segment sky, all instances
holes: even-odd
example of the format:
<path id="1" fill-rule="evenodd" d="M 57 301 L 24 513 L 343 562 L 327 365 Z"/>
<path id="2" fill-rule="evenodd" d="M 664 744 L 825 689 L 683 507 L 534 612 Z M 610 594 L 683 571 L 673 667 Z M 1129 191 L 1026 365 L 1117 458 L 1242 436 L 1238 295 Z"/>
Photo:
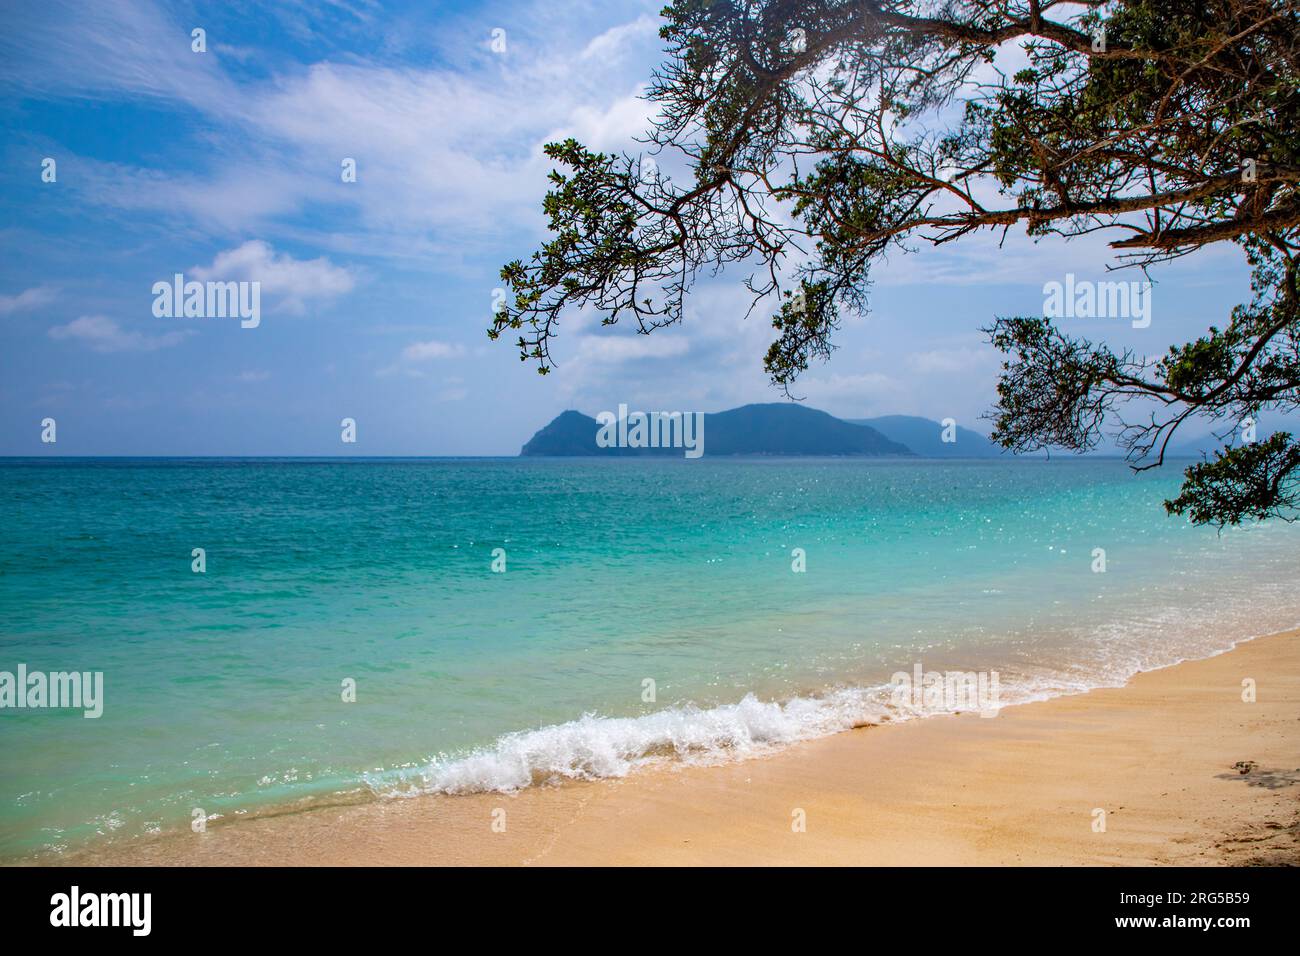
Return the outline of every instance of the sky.
<path id="1" fill-rule="evenodd" d="M 751 402 L 784 401 L 761 369 L 771 335 L 768 308 L 750 315 L 743 266 L 699 282 L 687 302 L 684 322 L 646 337 L 583 313 L 562 321 L 552 374 L 540 377 L 507 337 L 491 343 L 486 336 L 502 263 L 527 256 L 547 237 L 540 203 L 547 189 L 544 143 L 572 136 L 594 150 L 635 152 L 654 112 L 642 93 L 662 56 L 657 1 L 472 3 L 288 2 L 157 3 L 98 0 L 93 4 L 47 2 L 7 5 L 0 57 L 0 455 L 511 455 L 553 416 L 570 407 L 590 415 L 617 408 L 714 412 Z M 1066 242 L 987 234 L 936 249 L 920 243 L 875 268 L 868 316 L 847 318 L 832 359 L 809 370 L 794 389 L 809 406 L 850 418 L 900 413 L 947 419 L 986 433 L 1000 359 L 978 330 L 998 316 L 1043 313 L 1044 284 L 1065 278 L 1141 280 L 1141 274 L 1107 275 L 1105 235 Z M 1231 307 L 1249 297 L 1248 274 L 1237 247 L 1224 244 L 1153 270 L 1152 321 L 1146 329 L 1117 318 L 1068 320 L 1076 333 L 1153 356 L 1226 320 Z M 156 315 L 154 285 L 179 273 L 187 279 L 260 282 L 260 321 Z M 57 443 L 41 442 L 45 418 L 57 422 Z M 356 443 L 340 442 L 345 417 L 356 422 Z"/>

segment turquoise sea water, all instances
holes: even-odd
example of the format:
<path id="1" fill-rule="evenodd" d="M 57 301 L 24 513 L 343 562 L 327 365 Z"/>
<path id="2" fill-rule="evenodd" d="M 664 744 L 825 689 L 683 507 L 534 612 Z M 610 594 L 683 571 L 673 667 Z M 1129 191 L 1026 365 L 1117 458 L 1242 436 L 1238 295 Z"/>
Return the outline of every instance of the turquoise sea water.
<path id="1" fill-rule="evenodd" d="M 892 673 L 914 667 L 999 670 L 1004 703 L 1121 682 L 1138 670 L 1223 651 L 1235 641 L 1297 624 L 1298 529 L 1277 523 L 1218 534 L 1166 516 L 1159 503 L 1178 486 L 1178 468 L 1135 478 L 1119 461 L 937 462 L 838 460 L 675 460 L 0 460 L 0 671 L 103 671 L 104 716 L 65 710 L 0 710 L 0 857 L 67 851 L 93 841 L 187 828 L 194 808 L 227 818 L 289 803 L 519 787 L 576 777 L 619 776 L 648 761 L 739 757 L 891 714 L 884 686 Z M 191 549 L 206 549 L 206 574 L 191 571 Z M 1106 573 L 1093 573 L 1093 548 L 1106 549 Z M 792 572 L 793 549 L 806 552 L 806 572 Z M 356 680 L 356 702 L 343 701 L 342 681 Z M 505 549 L 506 572 L 492 572 L 495 548 Z"/>

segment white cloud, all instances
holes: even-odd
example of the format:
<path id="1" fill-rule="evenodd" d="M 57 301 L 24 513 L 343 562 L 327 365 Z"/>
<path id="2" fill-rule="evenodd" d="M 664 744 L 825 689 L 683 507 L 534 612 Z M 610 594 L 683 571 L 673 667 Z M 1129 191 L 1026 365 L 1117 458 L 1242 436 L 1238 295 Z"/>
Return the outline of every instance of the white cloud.
<path id="1" fill-rule="evenodd" d="M 403 358 L 412 361 L 419 361 L 460 356 L 465 352 L 462 346 L 437 340 L 429 340 L 422 342 L 416 342 L 409 345 L 402 351 Z"/>
<path id="2" fill-rule="evenodd" d="M 80 317 L 64 325 L 52 327 L 48 333 L 51 338 L 62 341 L 75 341 L 101 353 L 132 352 L 148 352 L 176 345 L 192 334 L 192 330 L 178 330 L 156 335 L 124 330 L 117 322 L 102 315 L 89 315 Z"/>
<path id="3" fill-rule="evenodd" d="M 34 95 L 72 95 L 90 98 L 109 98 L 127 94 L 138 97 L 176 101 L 223 114 L 237 99 L 237 89 L 222 71 L 216 53 L 199 54 L 191 50 L 190 26 L 182 26 L 157 5 L 146 2 L 110 2 L 86 5 L 54 0 L 40 4 L 17 5 L 6 11 L 6 29 L 0 36 L 0 81 Z"/>
<path id="4" fill-rule="evenodd" d="M 657 18 L 641 11 L 590 39 L 588 16 L 554 15 L 544 4 L 529 4 L 520 13 L 533 27 L 525 56 L 479 56 L 457 63 L 456 27 L 444 38 L 446 66 L 397 66 L 353 56 L 303 65 L 281 59 L 265 79 L 235 81 L 233 57 L 223 62 L 224 45 L 211 35 L 207 55 L 189 51 L 189 25 L 153 3 L 105 4 L 90 12 L 66 9 L 56 1 L 53 15 L 28 14 L 0 51 L 12 46 L 15 59 L 0 77 L 37 96 L 125 97 L 170 100 L 203 115 L 215 140 L 239 143 L 239 150 L 214 150 L 211 168 L 198 171 L 139 168 L 78 158 L 78 192 L 87 202 L 187 218 L 207 230 L 242 232 L 274 226 L 288 236 L 293 215 L 329 204 L 356 212 L 358 226 L 314 241 L 339 247 L 354 242 L 369 255 L 447 259 L 498 240 L 541 225 L 540 201 L 551 164 L 540 147 L 558 133 L 579 135 L 595 148 L 639 150 L 632 137 L 644 132 L 648 104 L 638 98 L 650 57 L 658 56 Z M 357 160 L 357 182 L 341 183 L 338 163 L 345 157 Z"/>
<path id="5" fill-rule="evenodd" d="M 625 54 L 629 45 L 637 40 L 657 37 L 659 22 L 657 18 L 644 14 L 635 20 L 611 28 L 598 35 L 587 43 L 580 55 L 581 60 L 615 61 Z"/>
<path id="6" fill-rule="evenodd" d="M 45 286 L 40 286 L 27 289 L 15 295 L 0 295 L 0 314 L 7 314 L 38 307 L 54 300 L 56 294 L 53 289 Z"/>
<path id="7" fill-rule="evenodd" d="M 609 152 L 627 151 L 634 154 L 644 150 L 644 144 L 635 142 L 635 137 L 642 136 L 650 126 L 654 107 L 642 98 L 639 91 L 605 104 L 581 105 L 575 107 L 566 119 L 566 124 L 548 133 L 542 138 L 546 141 L 557 141 L 572 137 L 593 150 Z"/>
<path id="8" fill-rule="evenodd" d="M 924 374 L 945 374 L 969 371 L 976 369 L 995 369 L 1000 363 L 999 353 L 991 346 L 986 343 L 977 343 L 968 348 L 935 349 L 914 353 L 908 356 L 906 360 L 908 367 L 913 371 Z"/>
<path id="9" fill-rule="evenodd" d="M 878 403 L 887 403 L 897 400 L 904 390 L 901 383 L 891 375 L 875 372 L 849 374 L 833 373 L 821 376 L 805 376 L 799 380 L 794 390 L 807 397 L 806 403 L 813 407 L 825 408 L 829 405 L 836 407 L 865 408 L 876 407 Z"/>
<path id="10" fill-rule="evenodd" d="M 426 371 L 418 367 L 422 363 L 437 360 L 464 356 L 467 352 L 464 346 L 435 339 L 412 342 L 404 348 L 398 360 L 389 365 L 379 368 L 376 373 L 379 377 L 384 378 L 397 374 L 416 379 L 426 378 Z M 448 381 L 460 382 L 460 378 Z"/>
<path id="11" fill-rule="evenodd" d="M 669 331 L 661 330 L 651 335 L 591 335 L 582 337 L 574 359 L 575 363 L 619 363 L 684 356 L 690 351 L 690 342 L 686 337 L 679 335 L 673 336 Z"/>
<path id="12" fill-rule="evenodd" d="M 276 254 L 269 244 L 261 240 L 251 240 L 238 247 L 218 253 L 210 266 L 195 266 L 190 271 L 197 279 L 222 281 L 243 280 L 260 282 L 262 295 L 277 297 L 284 309 L 299 313 L 304 312 L 308 301 L 327 301 L 351 291 L 355 284 L 354 276 L 345 268 L 335 266 L 325 257 L 309 260 L 298 260 L 287 254 Z"/>
<path id="13" fill-rule="evenodd" d="M 442 402 L 454 402 L 461 401 L 468 397 L 469 391 L 464 386 L 464 380 L 458 377 L 454 377 L 444 380 L 445 387 L 437 393 L 436 400 Z"/>
<path id="14" fill-rule="evenodd" d="M 61 168 L 72 171 L 68 186 L 86 203 L 148 214 L 153 218 L 178 219 L 196 224 L 206 233 L 240 233 L 252 226 L 290 216 L 305 204 L 320 204 L 328 200 L 324 179 L 306 175 L 302 169 L 287 167 L 282 156 L 264 155 L 227 163 L 209 173 L 178 172 L 70 156 L 60 160 Z"/>

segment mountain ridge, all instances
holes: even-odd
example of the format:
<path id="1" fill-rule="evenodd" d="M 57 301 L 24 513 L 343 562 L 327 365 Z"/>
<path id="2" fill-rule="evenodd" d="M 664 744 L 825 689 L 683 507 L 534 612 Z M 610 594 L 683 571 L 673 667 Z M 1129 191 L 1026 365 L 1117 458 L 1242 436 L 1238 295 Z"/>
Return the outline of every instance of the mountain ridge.
<path id="1" fill-rule="evenodd" d="M 941 459 L 960 458 L 999 458 L 1009 454 L 980 433 L 955 424 L 952 433 L 953 441 L 947 442 L 943 440 L 945 429 L 943 423 L 919 416 L 889 415 L 863 419 L 844 419 L 847 423 L 874 428 L 892 441 L 905 445 L 920 457 Z"/>
<path id="2" fill-rule="evenodd" d="M 715 413 L 703 413 L 703 453 L 716 456 L 755 456 L 916 457 L 909 447 L 890 439 L 870 426 L 852 424 L 818 409 L 787 403 L 749 404 Z M 602 426 L 597 419 L 571 409 L 561 413 L 535 433 L 520 450 L 520 457 L 636 457 L 685 455 L 684 447 L 600 447 L 596 437 Z M 628 412 L 629 423 L 642 412 Z"/>
<path id="3" fill-rule="evenodd" d="M 955 425 L 954 442 L 942 442 L 943 424 L 917 416 L 892 415 L 868 419 L 844 419 L 804 405 L 791 403 L 755 403 L 703 415 L 703 453 L 716 456 L 947 458 L 995 458 L 1003 452 L 977 432 Z M 637 441 L 629 436 L 642 412 L 619 407 L 624 415 L 621 443 L 614 413 L 600 413 L 616 424 L 606 429 L 604 437 L 616 445 L 604 448 L 596 441 L 603 423 L 574 409 L 565 410 L 537 431 L 520 449 L 520 457 L 643 457 L 684 456 L 681 442 L 671 447 L 627 447 Z"/>

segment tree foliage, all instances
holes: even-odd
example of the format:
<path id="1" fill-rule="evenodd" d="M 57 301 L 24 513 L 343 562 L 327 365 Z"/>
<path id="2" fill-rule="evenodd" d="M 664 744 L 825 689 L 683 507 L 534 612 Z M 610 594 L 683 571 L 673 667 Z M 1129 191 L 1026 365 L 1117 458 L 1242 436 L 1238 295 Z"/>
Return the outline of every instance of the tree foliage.
<path id="1" fill-rule="evenodd" d="M 598 154 L 572 139 L 545 147 L 558 166 L 543 205 L 552 237 L 528 259 L 508 263 L 501 274 L 511 293 L 488 334 L 517 331 L 520 356 L 547 372 L 560 317 L 570 309 L 593 308 L 608 325 L 627 318 L 643 333 L 681 320 L 684 300 L 698 277 L 739 263 L 756 305 L 772 301 L 775 336 L 763 362 L 774 384 L 787 391 L 811 362 L 828 357 L 841 315 L 866 310 L 871 267 L 890 253 L 953 242 L 980 231 L 1024 230 L 1032 237 L 1064 239 L 1108 231 L 1118 264 L 1140 269 L 1220 243 L 1237 244 L 1252 268 L 1253 298 L 1200 338 L 1155 357 L 1122 352 L 1067 334 L 1042 317 L 1000 317 L 985 331 L 1006 357 L 998 389 L 994 438 L 1013 450 L 1094 448 L 1111 422 L 1137 469 L 1161 464 L 1173 433 L 1192 416 L 1207 418 L 1228 431 L 1266 408 L 1291 411 L 1300 397 L 1300 11 L 1295 0 L 1117 0 L 1079 3 L 1033 0 L 679 0 L 663 10 L 666 57 L 647 94 L 659 109 L 641 155 Z M 1235 444 L 1188 471 L 1182 494 L 1166 506 L 1201 523 L 1294 514 L 1300 487 L 1300 447 L 1286 434 L 1256 446 Z M 1009 75 L 999 67 L 1018 48 L 1022 65 Z M 688 171 L 675 178 L 662 171 L 672 163 Z M 1143 410 L 1135 422 L 1123 418 L 1124 408 Z"/>

